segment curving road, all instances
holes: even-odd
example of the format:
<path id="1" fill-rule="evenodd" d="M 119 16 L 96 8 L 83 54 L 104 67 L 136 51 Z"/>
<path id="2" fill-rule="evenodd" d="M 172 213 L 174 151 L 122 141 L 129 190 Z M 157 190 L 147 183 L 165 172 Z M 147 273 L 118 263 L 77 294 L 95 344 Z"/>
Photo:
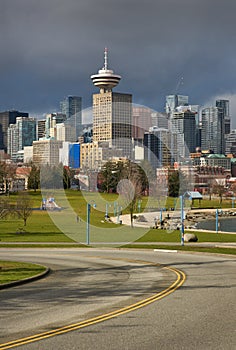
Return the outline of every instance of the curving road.
<path id="1" fill-rule="evenodd" d="M 35 262 L 47 265 L 52 269 L 52 273 L 44 279 L 20 286 L 0 291 L 0 306 L 1 310 L 0 329 L 1 342 L 0 349 L 20 348 L 25 349 L 95 349 L 125 349 L 129 350 L 182 349 L 217 349 L 232 350 L 236 348 L 235 320 L 236 310 L 235 305 L 236 285 L 235 268 L 236 258 L 228 256 L 155 252 L 147 250 L 94 249 L 19 249 L 0 249 L 0 259 Z M 31 335 L 42 334 L 40 341 L 32 341 Z M 48 337 L 55 330 L 62 334 Z M 16 340 L 25 338 L 21 346 Z M 126 307 L 131 306 L 131 311 Z M 136 303 L 146 300 L 140 304 Z M 187 277 L 185 281 L 184 273 Z"/>

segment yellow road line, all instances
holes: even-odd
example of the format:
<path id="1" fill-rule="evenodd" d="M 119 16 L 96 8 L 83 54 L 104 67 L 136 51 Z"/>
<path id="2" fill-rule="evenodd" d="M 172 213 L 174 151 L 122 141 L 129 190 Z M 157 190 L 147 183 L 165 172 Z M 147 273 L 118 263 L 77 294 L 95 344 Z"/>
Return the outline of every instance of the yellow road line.
<path id="1" fill-rule="evenodd" d="M 109 313 L 98 316 L 78 323 L 72 324 L 62 327 L 46 332 L 40 333 L 35 335 L 1 344 L 0 345 L 0 350 L 4 350 L 14 348 L 14 347 L 37 341 L 76 330 L 116 317 L 138 309 L 163 298 L 172 293 L 177 289 L 182 286 L 186 279 L 186 275 L 182 271 L 172 267 L 162 267 L 165 269 L 169 270 L 173 272 L 177 275 L 177 279 L 166 289 L 148 298 L 142 300 L 138 302 Z M 148 263 L 151 265 L 156 265 L 160 266 L 160 264 L 152 264 Z M 132 262 L 137 262 L 137 260 L 132 260 Z M 147 263 L 149 262 L 142 261 L 142 263 Z M 140 259 L 138 262 L 141 263 Z"/>

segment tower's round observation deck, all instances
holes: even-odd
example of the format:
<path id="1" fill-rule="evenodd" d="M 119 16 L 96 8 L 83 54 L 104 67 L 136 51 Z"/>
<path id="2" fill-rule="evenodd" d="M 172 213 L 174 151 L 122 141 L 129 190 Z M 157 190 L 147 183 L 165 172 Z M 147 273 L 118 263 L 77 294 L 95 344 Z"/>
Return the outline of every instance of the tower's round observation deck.
<path id="1" fill-rule="evenodd" d="M 100 88 L 101 93 L 103 91 L 111 91 L 119 82 L 122 76 L 114 74 L 113 70 L 108 69 L 108 51 L 105 47 L 104 56 L 104 67 L 98 71 L 98 74 L 92 75 L 91 78 L 93 84 L 99 88 Z"/>

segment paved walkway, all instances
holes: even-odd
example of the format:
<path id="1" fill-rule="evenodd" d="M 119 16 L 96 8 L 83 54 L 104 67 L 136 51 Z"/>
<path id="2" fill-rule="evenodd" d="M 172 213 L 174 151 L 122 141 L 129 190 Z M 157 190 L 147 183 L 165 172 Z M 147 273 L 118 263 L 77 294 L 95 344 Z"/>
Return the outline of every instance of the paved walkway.
<path id="1" fill-rule="evenodd" d="M 162 211 L 162 213 L 159 212 L 161 211 L 155 212 L 146 212 L 135 214 L 138 216 L 143 216 L 145 219 L 145 221 L 140 221 L 134 220 L 133 225 L 135 227 L 152 228 L 155 224 L 155 220 L 160 220 L 160 216 L 161 216 L 163 221 L 169 214 L 169 218 L 172 219 L 180 220 L 181 215 L 179 210 L 175 211 Z M 195 210 L 190 210 L 186 213 L 188 216 L 192 216 L 198 214 L 202 215 L 202 218 L 206 218 L 206 214 L 214 214 L 216 211 L 216 209 L 193 209 Z M 128 214 L 124 215 L 120 215 L 120 219 L 124 225 L 128 225 L 128 227 L 131 223 L 130 220 L 130 216 L 131 215 Z M 211 231 L 202 229 L 193 228 L 184 229 L 187 231 L 212 232 L 212 229 Z M 223 212 L 232 211 L 236 213 L 236 208 L 225 208 L 227 209 L 222 209 Z M 231 234 L 236 234 L 236 232 L 219 231 L 220 233 Z M 117 217 L 112 217 L 110 218 L 112 222 L 117 223 Z M 201 221 L 201 216 L 198 221 L 198 222 Z"/>

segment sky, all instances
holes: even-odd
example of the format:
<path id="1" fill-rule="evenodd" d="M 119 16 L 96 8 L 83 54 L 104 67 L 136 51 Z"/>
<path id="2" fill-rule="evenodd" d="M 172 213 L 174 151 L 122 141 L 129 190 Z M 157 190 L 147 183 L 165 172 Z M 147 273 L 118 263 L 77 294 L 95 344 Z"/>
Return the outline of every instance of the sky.
<path id="1" fill-rule="evenodd" d="M 230 98 L 232 124 L 236 129 L 236 24 L 235 20 L 236 0 L 89 0 L 0 0 L 0 111 L 11 109 L 30 112 L 32 116 L 59 111 L 59 103 L 66 95 L 77 95 L 83 98 L 83 109 L 92 105 L 92 94 L 97 91 L 89 77 L 103 67 L 103 51 L 106 46 L 109 51 L 108 66 L 117 74 L 122 76 L 120 83 L 113 91 L 131 93 L 133 97 L 133 102 L 144 105 L 158 111 L 164 111 L 165 96 L 169 94 L 185 94 L 189 96 L 189 103 L 205 106 L 215 105 L 216 98 Z"/>

